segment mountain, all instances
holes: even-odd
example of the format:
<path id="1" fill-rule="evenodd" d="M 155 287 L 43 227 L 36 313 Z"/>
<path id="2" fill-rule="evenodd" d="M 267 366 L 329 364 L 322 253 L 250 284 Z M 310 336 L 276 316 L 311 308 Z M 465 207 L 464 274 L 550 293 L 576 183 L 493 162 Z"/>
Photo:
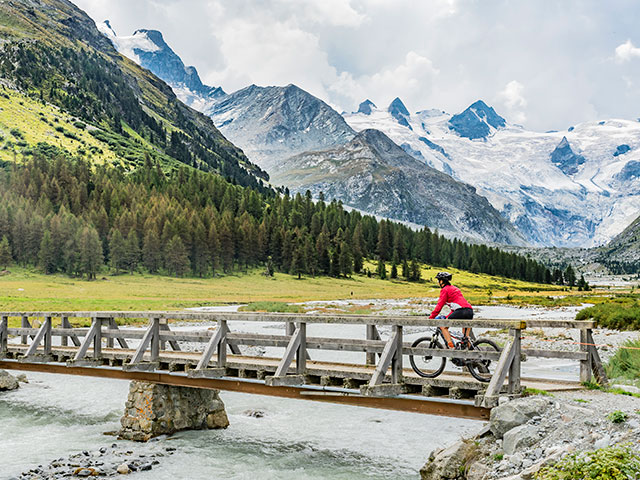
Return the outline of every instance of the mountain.
<path id="1" fill-rule="evenodd" d="M 396 97 L 389 106 L 387 110 L 392 117 L 401 125 L 407 127 L 411 129 L 408 119 L 411 117 L 406 107 L 400 98 Z"/>
<path id="2" fill-rule="evenodd" d="M 161 32 L 154 30 L 140 29 L 135 31 L 132 36 L 118 36 L 108 20 L 98 24 L 98 29 L 110 40 L 118 51 L 150 71 L 170 85 L 180 100 L 199 111 L 206 110 L 220 98 L 227 94 L 219 87 L 211 87 L 203 84 L 195 67 L 191 66 L 185 66 L 182 60 L 169 46 L 165 41 Z"/>
<path id="3" fill-rule="evenodd" d="M 349 142 L 326 150 L 302 153 L 283 162 L 272 178 L 275 183 L 286 185 L 295 192 L 311 191 L 315 196 L 323 191 L 327 198 L 336 198 L 355 208 L 381 216 L 424 225 L 471 239 L 508 244 L 523 244 L 524 240 L 515 230 L 489 203 L 486 199 L 478 195 L 473 187 L 457 182 L 447 175 L 427 166 L 416 160 L 380 131 L 368 129 L 359 133 Z"/>
<path id="4" fill-rule="evenodd" d="M 638 273 L 640 270 L 640 215 L 631 224 L 615 237 L 606 246 L 599 248 L 599 256 L 598 260 L 608 267 L 613 273 Z"/>
<path id="5" fill-rule="evenodd" d="M 241 147 L 252 160 L 269 172 L 281 171 L 280 161 L 291 156 L 302 152 L 330 147 L 350 140 L 356 135 L 344 118 L 323 101 L 294 85 L 263 87 L 252 85 L 224 97 L 207 112 L 226 137 Z"/>
<path id="6" fill-rule="evenodd" d="M 635 218 L 640 210 L 640 123 L 626 120 L 587 122 L 571 127 L 565 132 L 533 132 L 507 122 L 483 102 L 479 100 L 459 114 L 452 115 L 436 109 L 424 110 L 410 115 L 407 120 L 412 129 L 402 125 L 388 112 L 377 108 L 369 114 L 357 113 L 343 115 L 349 124 L 356 132 L 374 128 L 384 132 L 408 153 L 427 166 L 435 168 L 473 186 L 522 233 L 529 243 L 539 246 L 590 247 L 607 243 Z"/>
<path id="7" fill-rule="evenodd" d="M 489 134 L 498 129 L 505 127 L 506 123 L 504 119 L 497 114 L 493 108 L 487 106 L 481 99 L 470 106 L 464 112 L 452 116 L 449 121 L 449 128 L 461 136 L 472 140 L 477 139 L 485 139 Z"/>
<path id="8" fill-rule="evenodd" d="M 0 82 L 5 88 L 0 102 L 1 158 L 12 160 L 27 158 L 35 148 L 46 148 L 58 155 L 79 156 L 96 163 L 109 162 L 127 170 L 142 164 L 148 159 L 157 161 L 166 170 L 173 170 L 180 165 L 185 164 L 207 171 L 220 173 L 240 184 L 260 188 L 267 175 L 250 161 L 216 129 L 211 119 L 181 103 L 168 85 L 151 73 L 118 53 L 108 39 L 98 31 L 93 20 L 67 0 L 14 0 L 0 3 L 0 59 Z"/>
<path id="9" fill-rule="evenodd" d="M 369 100 L 368 99 L 360 103 L 357 113 L 362 113 L 366 115 L 370 115 L 372 111 L 372 109 L 376 109 L 377 108 L 375 104 Z"/>

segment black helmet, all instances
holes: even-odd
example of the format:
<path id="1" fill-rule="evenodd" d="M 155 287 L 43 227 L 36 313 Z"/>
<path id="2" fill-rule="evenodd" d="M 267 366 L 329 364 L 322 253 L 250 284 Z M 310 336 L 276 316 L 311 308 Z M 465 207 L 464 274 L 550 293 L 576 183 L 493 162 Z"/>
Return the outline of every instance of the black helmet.
<path id="1" fill-rule="evenodd" d="M 444 272 L 440 272 L 434 277 L 438 280 L 443 280 L 449 282 L 452 280 L 452 274 L 451 274 L 448 272 L 442 271 Z"/>

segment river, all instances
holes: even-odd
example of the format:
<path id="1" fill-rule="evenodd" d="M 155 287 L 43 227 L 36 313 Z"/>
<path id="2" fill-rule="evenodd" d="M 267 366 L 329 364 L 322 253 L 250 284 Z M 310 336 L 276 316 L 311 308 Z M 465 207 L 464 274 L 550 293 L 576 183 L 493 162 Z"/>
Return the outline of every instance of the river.
<path id="1" fill-rule="evenodd" d="M 176 447 L 176 454 L 164 457 L 151 471 L 132 474 L 132 478 L 174 479 L 178 478 L 199 479 L 304 479 L 415 479 L 431 451 L 479 429 L 481 422 L 451 418 L 225 392 L 221 392 L 231 424 L 226 430 L 185 432 L 147 444 L 118 441 L 103 433 L 118 429 L 128 390 L 128 382 L 124 381 L 35 373 L 29 373 L 29 382 L 16 391 L 0 394 L 0 479 L 10 478 L 39 465 L 47 465 L 53 460 L 86 450 L 92 451 L 115 442 L 139 453 L 159 451 L 167 446 Z M 558 317 L 558 310 L 551 311 L 497 307 L 483 312 L 486 318 L 513 318 L 529 315 Z M 567 371 L 560 365 L 546 365 L 547 373 Z M 562 317 L 571 317 L 576 310 L 563 311 Z M 262 416 L 250 415 L 256 411 L 263 412 Z"/>

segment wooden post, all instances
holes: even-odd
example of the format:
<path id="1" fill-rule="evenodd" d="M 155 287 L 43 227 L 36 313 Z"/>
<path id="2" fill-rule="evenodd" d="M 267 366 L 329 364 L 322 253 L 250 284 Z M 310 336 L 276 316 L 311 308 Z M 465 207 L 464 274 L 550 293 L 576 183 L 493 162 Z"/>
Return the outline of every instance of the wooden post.
<path id="1" fill-rule="evenodd" d="M 290 336 L 294 334 L 295 330 L 295 326 L 294 322 L 286 322 L 286 329 L 285 331 L 286 335 Z"/>
<path id="2" fill-rule="evenodd" d="M 106 344 L 107 348 L 113 348 L 114 346 L 114 338 L 109 336 L 106 341 Z M 108 329 L 112 329 L 113 324 L 115 324 L 115 320 L 111 317 L 108 317 L 106 325 Z"/>
<path id="3" fill-rule="evenodd" d="M 510 330 L 513 340 L 514 355 L 509 370 L 508 379 L 509 377 L 508 390 L 509 394 L 519 394 L 521 389 L 521 329 L 513 329 Z"/>
<path id="4" fill-rule="evenodd" d="M 609 386 L 608 378 L 605 371 L 592 335 L 592 329 L 586 329 L 586 336 L 588 347 L 590 351 L 591 364 L 593 369 L 593 373 L 599 385 L 605 387 Z"/>
<path id="5" fill-rule="evenodd" d="M 21 327 L 24 328 L 31 328 L 31 325 L 29 321 L 27 316 L 22 316 L 21 323 Z M 27 335 L 22 335 L 21 338 L 21 343 L 23 344 L 27 344 Z"/>
<path id="6" fill-rule="evenodd" d="M 297 374 L 301 375 L 305 373 L 306 367 L 307 352 L 306 339 L 306 323 L 302 322 L 298 323 L 298 328 L 300 331 L 300 344 L 297 351 L 296 356 L 296 370 Z"/>
<path id="7" fill-rule="evenodd" d="M 101 358 L 102 334 L 101 336 L 102 324 L 102 318 L 98 317 L 92 317 L 92 324 L 95 325 L 94 331 L 95 333 L 93 341 L 94 345 L 93 354 L 93 358 L 97 359 Z"/>
<path id="8" fill-rule="evenodd" d="M 217 353 L 217 367 L 221 368 L 226 366 L 227 352 L 227 336 L 228 330 L 227 321 L 219 319 L 218 324 L 219 331 L 221 332 Z"/>
<path id="9" fill-rule="evenodd" d="M 587 354 L 586 360 L 580 360 L 580 380 L 582 383 L 591 382 L 592 378 L 592 361 L 591 350 L 588 344 L 588 329 L 580 329 L 580 351 Z"/>
<path id="10" fill-rule="evenodd" d="M 45 324 L 44 345 L 44 355 L 51 355 L 52 339 L 52 320 L 51 316 L 46 316 L 44 326 Z"/>
<path id="11" fill-rule="evenodd" d="M 60 328 L 64 329 L 67 328 L 66 325 L 68 322 L 68 317 L 63 316 L 62 318 L 61 316 L 61 323 Z M 68 336 L 66 335 L 62 335 L 61 338 L 61 346 L 68 346 Z"/>
<path id="12" fill-rule="evenodd" d="M 151 326 L 151 338 L 150 343 L 151 341 L 150 350 L 151 350 L 150 357 L 151 362 L 155 362 L 158 360 L 159 356 L 160 343 L 159 336 L 160 326 L 159 328 L 160 322 L 160 318 L 153 318 Z"/>
<path id="13" fill-rule="evenodd" d="M 2 316 L 0 323 L 0 356 L 6 353 L 8 349 L 8 316 Z"/>
<path id="14" fill-rule="evenodd" d="M 375 325 L 366 325 L 366 340 L 381 340 L 380 336 Z M 366 365 L 375 365 L 376 359 L 376 353 L 366 353 Z"/>
<path id="15" fill-rule="evenodd" d="M 169 321 L 166 319 L 161 319 L 159 324 L 158 331 L 158 335 L 162 329 L 163 331 L 165 327 L 168 329 L 167 323 Z M 163 352 L 166 348 L 166 341 L 162 340 L 159 340 L 159 350 Z"/>
<path id="16" fill-rule="evenodd" d="M 403 356 L 402 352 L 403 338 L 403 327 L 400 325 L 395 325 L 393 329 L 394 336 L 396 340 L 395 352 L 392 360 L 391 367 L 391 380 L 392 384 L 397 384 L 402 382 L 402 378 Z"/>

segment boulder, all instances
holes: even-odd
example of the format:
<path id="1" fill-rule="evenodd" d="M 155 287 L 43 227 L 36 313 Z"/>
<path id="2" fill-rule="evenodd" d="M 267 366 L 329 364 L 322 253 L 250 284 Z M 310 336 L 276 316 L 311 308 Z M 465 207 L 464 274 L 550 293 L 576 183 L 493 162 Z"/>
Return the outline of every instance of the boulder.
<path id="1" fill-rule="evenodd" d="M 511 455 L 522 449 L 529 447 L 538 442 L 540 437 L 536 428 L 530 425 L 521 425 L 516 427 L 515 427 L 505 433 L 503 437 L 503 449 L 506 454 Z"/>
<path id="2" fill-rule="evenodd" d="M 526 423 L 535 416 L 540 415 L 551 405 L 547 399 L 539 397 L 528 397 L 511 401 L 492 409 L 490 416 L 490 428 L 493 434 L 498 438 L 502 438 L 505 433 L 513 428 Z"/>
<path id="3" fill-rule="evenodd" d="M 449 447 L 433 452 L 427 462 L 420 471 L 421 480 L 454 480 L 464 478 L 465 467 L 473 444 L 472 442 L 459 441 Z"/>
<path id="4" fill-rule="evenodd" d="M 0 391 L 5 391 L 14 390 L 19 387 L 19 383 L 17 379 L 13 376 L 4 370 L 0 370 Z"/>

